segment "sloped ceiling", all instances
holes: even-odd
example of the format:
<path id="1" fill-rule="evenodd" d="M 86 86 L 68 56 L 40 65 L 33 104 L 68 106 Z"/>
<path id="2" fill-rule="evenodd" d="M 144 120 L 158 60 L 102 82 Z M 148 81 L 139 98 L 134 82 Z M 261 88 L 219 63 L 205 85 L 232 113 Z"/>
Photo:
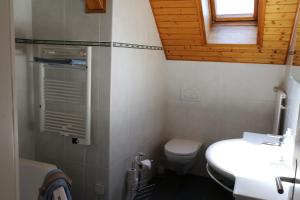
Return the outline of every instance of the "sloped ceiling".
<path id="1" fill-rule="evenodd" d="M 242 45 L 206 44 L 205 34 L 205 30 L 203 26 L 203 19 L 201 5 L 201 0 L 150 0 L 157 26 L 167 59 L 172 60 L 186 60 L 209 61 L 231 62 L 254 63 L 277 64 L 285 64 L 286 57 L 292 30 L 294 19 L 298 4 L 298 0 L 260 0 L 265 2 L 265 9 L 263 29 L 262 45 Z M 300 53 L 296 54 L 295 65 L 300 65 Z M 297 47 L 300 51 L 300 37 Z"/>

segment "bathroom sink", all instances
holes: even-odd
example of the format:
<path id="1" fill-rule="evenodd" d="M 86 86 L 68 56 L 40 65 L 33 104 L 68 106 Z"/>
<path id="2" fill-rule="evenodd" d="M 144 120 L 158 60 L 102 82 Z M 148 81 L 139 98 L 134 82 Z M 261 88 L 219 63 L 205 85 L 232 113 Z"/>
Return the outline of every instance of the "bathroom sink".
<path id="1" fill-rule="evenodd" d="M 239 139 L 232 139 L 220 141 L 213 144 L 207 149 L 206 154 L 206 158 L 209 165 L 210 166 L 224 176 L 232 180 L 238 176 L 257 176 L 266 175 L 275 171 L 281 170 L 287 166 L 282 165 L 281 156 L 281 150 L 279 146 L 271 146 L 263 144 L 246 141 L 245 139 L 241 138 Z M 267 168 L 267 171 L 263 170 Z"/>
<path id="2" fill-rule="evenodd" d="M 283 157 L 283 150 L 282 146 L 274 145 L 268 145 L 262 141 L 259 141 L 259 138 L 254 140 L 244 137 L 244 138 L 224 140 L 210 145 L 206 152 L 206 157 L 208 166 L 208 172 L 211 177 L 212 178 L 228 191 L 233 192 L 234 197 L 239 197 L 244 196 L 253 197 L 253 199 L 270 199 L 275 200 L 280 199 L 288 199 L 289 192 L 287 192 L 283 195 L 279 195 L 276 189 L 276 185 L 275 178 L 278 176 L 282 176 L 293 177 L 293 166 L 288 164 Z M 290 191 L 290 184 L 284 184 L 286 191 Z M 229 181 L 234 183 L 232 187 L 223 183 Z M 217 175 L 221 175 L 221 179 L 218 180 L 218 177 L 213 175 Z M 257 192 L 254 192 L 248 188 L 251 188 Z M 244 198 L 236 198 L 240 200 Z M 212 173 L 217 171 L 217 174 Z"/>

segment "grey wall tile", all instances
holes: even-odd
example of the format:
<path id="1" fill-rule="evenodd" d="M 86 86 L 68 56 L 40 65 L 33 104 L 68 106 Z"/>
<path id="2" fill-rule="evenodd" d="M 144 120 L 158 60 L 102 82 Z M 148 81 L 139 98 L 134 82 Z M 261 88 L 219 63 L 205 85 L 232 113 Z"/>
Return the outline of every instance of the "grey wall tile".
<path id="1" fill-rule="evenodd" d="M 287 81 L 286 89 L 287 95 L 286 107 L 284 125 L 284 131 L 285 131 L 289 128 L 295 131 L 297 131 L 298 127 L 299 108 L 300 98 L 300 84 L 294 78 L 290 77 L 289 77 Z"/>
<path id="2" fill-rule="evenodd" d="M 56 136 L 42 133 L 38 133 L 36 151 L 38 154 L 37 158 L 42 161 L 51 162 L 58 165 L 60 167 L 73 177 L 75 181 L 73 191 L 75 200 L 84 200 L 90 198 L 95 199 L 107 199 L 108 191 L 108 173 L 109 137 L 109 114 L 110 110 L 109 106 L 110 98 L 110 50 L 105 49 L 96 46 L 93 50 L 92 73 L 92 112 L 91 145 L 87 146 L 77 145 L 72 144 L 69 137 Z M 96 177 L 98 177 L 97 181 L 104 183 L 105 187 L 105 195 L 99 197 L 95 195 L 93 186 L 95 182 L 89 183 L 85 180 L 91 177 L 94 172 Z M 89 172 L 90 168 L 93 171 Z"/>
<path id="3" fill-rule="evenodd" d="M 66 5 L 65 6 L 65 25 L 64 29 L 66 38 L 66 40 L 71 40 L 92 41 L 100 41 L 100 14 L 86 14 L 85 11 L 85 2 L 82 0 L 65 0 Z"/>
<path id="4" fill-rule="evenodd" d="M 85 199 L 85 176 L 85 165 L 81 165 L 77 163 L 68 162 L 64 161 L 64 163 L 62 167 L 61 168 L 72 180 L 72 190 L 71 188 L 72 199 L 77 200 L 81 200 Z"/>
<path id="5" fill-rule="evenodd" d="M 15 36 L 18 38 L 24 38 L 31 39 L 32 37 L 32 1 L 30 0 L 14 0 L 14 14 L 15 32 Z"/>
<path id="6" fill-rule="evenodd" d="M 110 135 L 110 161 L 109 165 L 110 173 L 109 179 L 110 183 L 109 186 L 110 194 L 109 199 L 120 200 L 125 198 L 126 183 L 125 182 L 127 169 L 130 169 L 133 158 L 140 152 L 145 152 L 149 158 L 158 160 L 159 156 L 156 152 L 159 148 L 164 137 L 164 105 L 165 99 L 164 76 L 164 59 L 161 52 L 155 51 L 130 49 L 116 48 L 112 48 L 112 55 L 111 84 Z"/>
<path id="7" fill-rule="evenodd" d="M 248 131 L 266 133 L 270 133 L 272 129 L 273 117 L 275 102 L 275 94 L 273 91 L 273 87 L 280 85 L 283 80 L 285 68 L 281 66 L 271 65 L 240 64 L 234 63 L 217 63 L 201 62 L 167 61 L 167 119 L 166 130 L 167 138 L 181 137 L 182 138 L 199 140 L 203 142 L 205 147 L 214 142 L 220 140 L 240 137 L 244 131 Z M 201 152 L 198 160 L 193 171 L 196 174 L 205 175 L 205 167 L 204 148 Z"/>
<path id="8" fill-rule="evenodd" d="M 65 8 L 66 0 L 32 0 L 32 9 L 33 11 L 32 16 L 33 22 L 32 20 L 33 28 L 33 38 L 37 39 L 52 40 L 65 40 Z"/>
<path id="9" fill-rule="evenodd" d="M 18 117 L 18 124 L 19 146 L 19 151 L 20 157 L 31 159 L 35 159 L 35 138 L 34 127 L 32 126 L 33 122 L 33 112 L 31 111 L 33 107 L 32 102 L 32 97 L 31 95 L 33 91 L 31 79 L 32 77 L 32 68 L 31 64 L 27 62 L 30 58 L 31 53 L 32 49 L 23 45 L 17 47 L 15 59 L 16 63 L 16 81 Z"/>
<path id="10" fill-rule="evenodd" d="M 96 194 L 95 189 L 95 184 L 104 184 L 107 176 L 105 175 L 108 173 L 108 169 L 102 168 L 98 165 L 87 165 L 85 171 L 86 169 L 85 175 L 86 173 L 85 184 L 85 199 L 94 200 L 105 199 L 107 198 L 107 194 L 102 194 L 100 195 Z M 107 187 L 107 185 L 104 185 L 104 187 Z"/>
<path id="11" fill-rule="evenodd" d="M 30 69 L 23 66 L 33 58 L 17 57 L 18 77 L 18 89 L 20 114 L 21 120 L 19 120 L 21 137 L 20 152 L 22 156 L 34 159 L 36 152 L 36 159 L 41 161 L 55 164 L 63 169 L 74 178 L 74 200 L 84 200 L 90 197 L 94 198 L 93 194 L 91 190 L 86 190 L 86 187 L 91 189 L 94 182 L 90 183 L 85 180 L 91 178 L 93 174 L 97 174 L 97 181 L 102 181 L 105 185 L 105 195 L 96 199 L 107 199 L 108 189 L 109 119 L 110 103 L 110 90 L 111 48 L 105 48 L 93 47 L 92 96 L 92 146 L 79 146 L 71 144 L 70 139 L 54 135 L 39 132 L 39 114 L 37 93 L 35 95 L 35 104 L 31 108 L 26 104 L 33 99 L 25 100 L 29 96 L 34 96 L 33 92 L 24 91 L 33 83 L 29 81 L 24 70 Z M 32 0 L 32 7 L 30 0 L 23 1 L 15 0 L 16 17 L 15 15 L 17 37 L 21 37 L 48 40 L 74 40 L 101 41 L 111 41 L 111 37 L 112 5 L 111 1 L 107 1 L 107 13 L 103 14 L 85 14 L 84 0 Z M 23 119 L 30 119 L 32 118 L 25 115 L 29 109 L 36 115 L 35 126 L 31 128 L 37 132 L 27 130 L 31 123 Z M 36 69 L 30 75 L 35 77 L 34 82 L 34 91 L 37 92 L 38 88 L 37 70 Z"/>

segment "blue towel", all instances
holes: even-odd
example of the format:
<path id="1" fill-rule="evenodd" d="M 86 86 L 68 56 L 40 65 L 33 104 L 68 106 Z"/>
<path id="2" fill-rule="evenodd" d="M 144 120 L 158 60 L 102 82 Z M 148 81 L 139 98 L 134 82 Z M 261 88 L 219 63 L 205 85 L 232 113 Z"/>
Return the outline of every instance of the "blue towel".
<path id="1" fill-rule="evenodd" d="M 46 58 L 34 57 L 34 61 L 37 62 L 52 64 L 61 64 L 78 65 L 87 65 L 87 61 L 83 59 L 62 59 Z"/>
<path id="2" fill-rule="evenodd" d="M 46 176 L 42 187 L 40 189 L 38 200 L 52 200 L 53 198 L 53 192 L 58 188 L 63 187 L 64 189 L 68 200 L 72 200 L 70 189 L 71 189 L 71 180 L 64 174 L 62 170 L 58 169 L 57 169 L 50 171 Z"/>

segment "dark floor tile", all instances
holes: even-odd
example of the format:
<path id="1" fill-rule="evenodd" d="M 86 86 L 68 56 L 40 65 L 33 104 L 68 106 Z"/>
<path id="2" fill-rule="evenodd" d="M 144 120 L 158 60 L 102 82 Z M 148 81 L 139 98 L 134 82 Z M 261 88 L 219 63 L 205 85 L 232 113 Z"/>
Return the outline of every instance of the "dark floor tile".
<path id="1" fill-rule="evenodd" d="M 152 196 L 151 200 L 234 200 L 232 194 L 225 190 L 212 180 L 207 178 L 191 175 L 180 176 L 172 172 L 168 172 L 165 176 L 158 178 L 155 181 L 157 185 Z"/>

